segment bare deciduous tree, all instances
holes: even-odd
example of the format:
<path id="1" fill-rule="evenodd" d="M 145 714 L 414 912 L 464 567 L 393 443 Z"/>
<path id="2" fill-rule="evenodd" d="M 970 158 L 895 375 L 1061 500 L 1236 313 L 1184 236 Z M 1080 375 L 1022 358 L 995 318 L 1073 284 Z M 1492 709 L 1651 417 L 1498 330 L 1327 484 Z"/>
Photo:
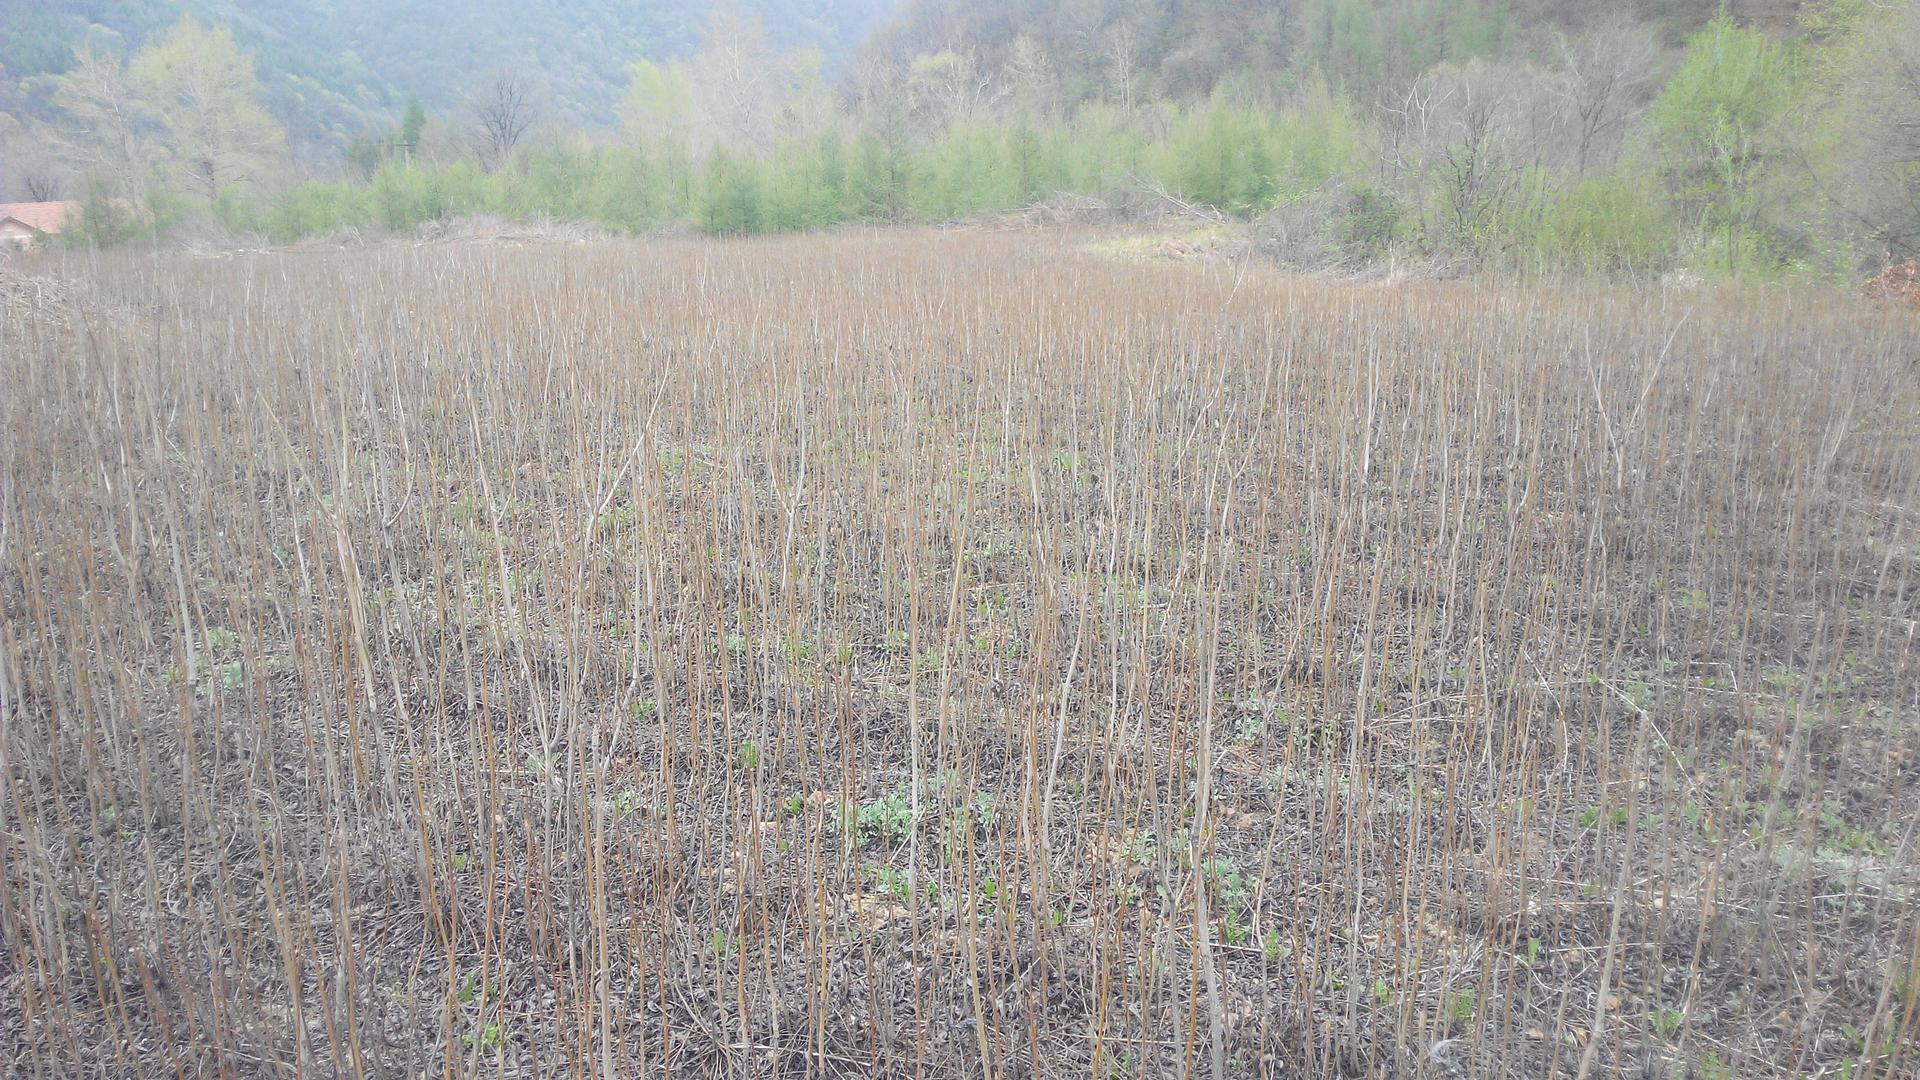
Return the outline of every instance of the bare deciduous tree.
<path id="1" fill-rule="evenodd" d="M 1446 229 L 1461 239 L 1477 235 L 1515 191 L 1525 168 L 1540 165 L 1558 136 L 1559 113 L 1537 88 L 1545 81 L 1535 69 L 1476 60 L 1463 65 L 1444 65 L 1426 74 L 1381 106 L 1383 161 L 1402 183 L 1435 183 L 1447 217 Z"/>
<path id="2" fill-rule="evenodd" d="M 696 142 L 703 148 L 719 145 L 757 152 L 764 151 L 773 142 L 785 78 L 780 59 L 759 20 L 722 8 L 710 17 L 703 36 L 703 49 L 683 65 L 696 102 L 697 123 Z"/>
<path id="3" fill-rule="evenodd" d="M 1140 61 L 1138 36 L 1131 22 L 1124 20 L 1113 26 L 1106 37 L 1105 56 L 1113 86 L 1115 98 L 1121 105 L 1126 116 L 1131 118 L 1134 112 L 1135 84 Z"/>
<path id="4" fill-rule="evenodd" d="M 1826 87 L 1831 131 L 1840 137 L 1840 149 L 1831 155 L 1832 169 L 1821 181 L 1830 202 L 1854 225 L 1868 267 L 1920 257 L 1920 7 L 1869 10 L 1840 53 L 1830 84 Z"/>
<path id="5" fill-rule="evenodd" d="M 1566 107 L 1573 134 L 1573 169 L 1582 175 L 1596 158 L 1610 148 L 1642 106 L 1652 85 L 1658 44 L 1645 28 L 1623 17 L 1574 39 L 1560 42 L 1564 71 L 1558 87 Z"/>
<path id="6" fill-rule="evenodd" d="M 492 76 L 473 100 L 478 150 L 486 167 L 493 168 L 506 161 L 520 144 L 538 116 L 538 109 L 532 89 L 526 79 L 510 71 L 502 70 Z"/>
<path id="7" fill-rule="evenodd" d="M 1005 69 L 1006 78 L 1019 106 L 1036 115 L 1050 115 L 1058 101 L 1057 78 L 1052 61 L 1045 50 L 1031 35 L 1023 33 L 1017 37 L 1009 49 Z"/>
<path id="8" fill-rule="evenodd" d="M 64 143 L 71 158 L 83 170 L 111 179 L 118 193 L 138 204 L 144 203 L 146 172 L 150 157 L 146 136 L 153 125 L 129 80 L 125 62 L 115 56 L 81 47 L 77 52 L 71 69 L 54 80 L 53 102 L 62 112 Z"/>
<path id="9" fill-rule="evenodd" d="M 916 57 L 907 72 L 907 87 L 915 109 L 926 120 L 937 127 L 946 127 L 980 118 L 994 107 L 1001 97 L 1001 90 L 992 74 L 981 72 L 974 54 L 944 50 L 940 52 Z"/>

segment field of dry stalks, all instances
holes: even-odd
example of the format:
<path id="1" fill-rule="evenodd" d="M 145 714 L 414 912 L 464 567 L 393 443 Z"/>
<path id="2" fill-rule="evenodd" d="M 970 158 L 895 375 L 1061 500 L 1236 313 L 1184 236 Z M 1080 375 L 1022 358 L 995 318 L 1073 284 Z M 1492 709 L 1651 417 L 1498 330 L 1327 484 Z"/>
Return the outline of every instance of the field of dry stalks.
<path id="1" fill-rule="evenodd" d="M 828 1076 L 1900 1078 L 1920 1071 L 1920 321 L 1833 295 L 1312 284 L 1219 264 L 1106 259 L 1051 235 L 960 232 L 639 244 L 398 246 L 209 259 L 135 255 L 16 264 L 0 302 L 0 798 L 0 1070 L 17 1077 Z"/>

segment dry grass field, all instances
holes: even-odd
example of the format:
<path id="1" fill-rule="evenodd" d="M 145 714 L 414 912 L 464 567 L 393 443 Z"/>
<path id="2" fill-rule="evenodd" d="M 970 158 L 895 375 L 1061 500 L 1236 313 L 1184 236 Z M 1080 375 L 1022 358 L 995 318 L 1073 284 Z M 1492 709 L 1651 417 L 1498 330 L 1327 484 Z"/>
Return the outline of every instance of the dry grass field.
<path id="1" fill-rule="evenodd" d="M 17 1077 L 1377 1077 L 1914 1078 L 1920 1062 L 1920 320 L 1834 294 L 1318 284 L 1219 262 L 1108 258 L 1081 237 L 964 231 L 658 243 L 398 245 L 206 259 L 136 254 L 17 262 L 0 294 L 0 819 L 0 1070 Z"/>

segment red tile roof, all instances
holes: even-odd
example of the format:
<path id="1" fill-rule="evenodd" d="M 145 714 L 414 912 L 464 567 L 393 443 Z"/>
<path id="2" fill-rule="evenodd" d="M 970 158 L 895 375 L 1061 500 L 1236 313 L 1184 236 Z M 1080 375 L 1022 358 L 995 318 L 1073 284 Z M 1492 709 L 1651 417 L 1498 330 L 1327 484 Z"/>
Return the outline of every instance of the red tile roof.
<path id="1" fill-rule="evenodd" d="M 0 219 L 11 217 L 32 229 L 47 234 L 57 234 L 79 215 L 79 203 L 70 201 L 0 203 Z"/>

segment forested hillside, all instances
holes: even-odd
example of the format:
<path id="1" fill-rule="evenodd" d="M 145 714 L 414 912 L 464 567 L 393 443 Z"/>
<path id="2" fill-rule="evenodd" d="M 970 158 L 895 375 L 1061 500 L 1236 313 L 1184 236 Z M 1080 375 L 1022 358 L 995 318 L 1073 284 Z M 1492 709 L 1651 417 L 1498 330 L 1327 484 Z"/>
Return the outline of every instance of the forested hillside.
<path id="1" fill-rule="evenodd" d="M 1115 69 L 1124 69 L 1158 94 L 1175 97 L 1210 93 L 1225 79 L 1292 82 L 1308 71 L 1318 73 L 1353 89 L 1416 76 L 1439 63 L 1512 50 L 1557 33 L 1576 33 L 1599 22 L 1633 21 L 1676 44 L 1724 8 L 1749 24 L 1789 30 L 1802 0 L 1623 0 L 1601 4 L 1580 0 L 1397 0 L 1388 4 L 1361 0 L 1182 0 L 905 0 L 901 13 L 874 36 L 874 49 L 897 62 L 940 49 L 969 49 L 986 67 L 1019 69 L 1040 54 L 1055 59 L 1056 90 L 1070 102 L 1094 97 Z"/>
<path id="2" fill-rule="evenodd" d="M 585 222 L 624 233 L 692 224 L 711 233 L 751 233 L 869 222 L 948 221 L 1035 208 L 1112 219 L 1171 212 L 1231 227 L 1233 244 L 1303 268 L 1423 265 L 1432 271 L 1851 279 L 1920 253 L 1920 5 L 1854 0 L 1646 0 L 1611 6 L 1552 0 L 911 0 L 796 0 L 698 12 L 693 1 L 575 11 L 550 3 L 437 7 L 409 0 L 374 18 L 372 0 L 344 0 L 324 14 L 256 5 L 165 25 L 166 5 L 106 5 L 127 30 L 87 29 L 80 9 L 12 21 L 4 48 L 34 106 L 6 138 L 4 195 L 88 197 L 86 243 L 165 236 L 194 225 L 281 241 L 348 230 L 402 230 L 465 215 Z M 846 45 L 883 7 L 894 12 L 857 46 Z"/>
<path id="3" fill-rule="evenodd" d="M 428 0 L 81 0 L 51 4 L 11 0 L 0 4 L 0 75 L 7 108 L 34 114 L 45 113 L 45 91 L 30 80 L 69 71 L 80 48 L 130 53 L 186 15 L 231 28 L 238 43 L 255 57 L 264 101 L 286 123 L 296 143 L 330 142 L 336 149 L 374 117 L 397 110 L 411 94 L 433 109 L 456 109 L 484 74 L 502 66 L 535 73 L 556 112 L 576 123 L 610 125 L 634 59 L 680 56 L 696 46 L 710 5 L 704 0 L 465 0 L 453 3 Z M 849 53 L 892 6 L 892 0 L 737 0 L 737 10 L 759 18 L 782 46 L 816 48 L 835 59 Z"/>

